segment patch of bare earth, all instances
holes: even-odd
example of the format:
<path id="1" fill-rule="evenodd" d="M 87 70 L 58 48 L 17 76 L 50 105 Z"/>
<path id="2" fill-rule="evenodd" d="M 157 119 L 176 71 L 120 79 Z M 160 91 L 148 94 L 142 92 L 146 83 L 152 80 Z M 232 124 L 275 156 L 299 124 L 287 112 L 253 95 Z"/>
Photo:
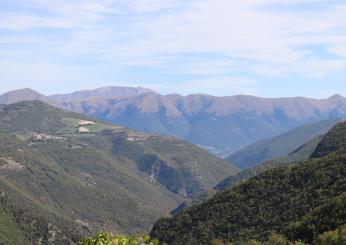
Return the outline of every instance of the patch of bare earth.
<path id="1" fill-rule="evenodd" d="M 5 164 L 1 166 L 0 165 L 0 170 L 7 170 L 20 171 L 24 169 L 25 168 L 22 164 L 17 162 L 12 159 L 4 158 L 0 157 L 0 161 L 5 162 Z"/>

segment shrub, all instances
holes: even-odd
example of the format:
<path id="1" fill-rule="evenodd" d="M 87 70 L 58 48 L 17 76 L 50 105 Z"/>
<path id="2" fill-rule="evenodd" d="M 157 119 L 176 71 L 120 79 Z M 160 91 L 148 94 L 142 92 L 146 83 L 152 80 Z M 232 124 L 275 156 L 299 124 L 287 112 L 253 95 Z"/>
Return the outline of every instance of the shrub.
<path id="1" fill-rule="evenodd" d="M 89 238 L 83 239 L 77 244 L 82 245 L 158 245 L 160 244 L 158 240 L 152 240 L 149 236 L 145 235 L 131 236 L 118 235 L 114 235 L 110 233 L 101 232 L 102 233 L 98 233 L 96 236 Z"/>
<path id="2" fill-rule="evenodd" d="M 326 232 L 319 236 L 316 241 L 315 244 L 318 245 L 345 245 L 346 243 L 346 225 L 343 226 L 343 227 L 334 231 L 332 231 Z"/>

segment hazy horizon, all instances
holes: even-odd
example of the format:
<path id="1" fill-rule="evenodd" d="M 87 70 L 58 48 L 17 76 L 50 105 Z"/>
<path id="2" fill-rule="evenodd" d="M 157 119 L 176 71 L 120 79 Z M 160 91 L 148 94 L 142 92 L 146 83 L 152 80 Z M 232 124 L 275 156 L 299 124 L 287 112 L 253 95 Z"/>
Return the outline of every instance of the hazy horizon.
<path id="1" fill-rule="evenodd" d="M 91 91 L 99 89 L 112 87 L 135 88 L 142 88 L 152 90 L 152 91 L 164 96 L 174 94 L 178 94 L 183 96 L 196 95 L 206 95 L 218 97 L 239 96 L 251 96 L 255 97 L 272 99 L 281 98 L 290 98 L 301 97 L 315 99 L 327 99 L 334 96 L 341 96 L 345 98 L 346 98 L 343 94 L 337 93 L 328 95 L 325 97 L 320 97 L 302 96 L 298 95 L 292 96 L 281 96 L 273 97 L 259 96 L 251 94 L 244 94 L 238 93 L 240 94 L 221 95 L 217 95 L 205 93 L 185 93 L 187 94 L 175 92 L 167 93 L 162 93 L 153 89 L 148 87 L 138 86 L 132 87 L 124 85 L 125 86 L 117 85 L 113 86 L 109 85 L 111 86 L 97 87 L 89 89 L 84 89 L 82 88 L 77 90 L 69 91 L 68 91 L 64 93 L 57 93 L 47 94 L 38 90 L 29 87 L 25 87 L 17 89 L 6 91 L 2 93 L 0 93 L 0 96 L 9 92 L 11 92 L 19 90 L 25 90 L 27 89 L 32 90 L 46 96 L 60 95 L 71 94 L 76 92 L 85 91 Z"/>

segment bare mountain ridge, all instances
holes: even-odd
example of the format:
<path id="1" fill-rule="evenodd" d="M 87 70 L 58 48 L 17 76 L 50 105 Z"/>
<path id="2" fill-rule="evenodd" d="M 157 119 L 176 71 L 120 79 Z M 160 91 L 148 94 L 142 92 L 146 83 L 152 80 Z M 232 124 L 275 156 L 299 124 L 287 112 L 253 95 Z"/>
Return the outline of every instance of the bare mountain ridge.
<path id="1" fill-rule="evenodd" d="M 192 117 L 201 114 L 206 114 L 218 117 L 224 117 L 242 112 L 252 112 L 259 116 L 263 114 L 272 114 L 281 111 L 289 118 L 294 118 L 313 117 L 320 113 L 324 113 L 328 112 L 345 114 L 346 109 L 346 98 L 333 96 L 327 99 L 321 100 L 301 97 L 281 98 L 263 98 L 245 95 L 240 95 L 224 97 L 219 97 L 201 94 L 183 96 L 175 94 L 166 95 L 162 95 L 152 92 L 148 92 L 135 95 L 115 96 L 112 98 L 101 96 L 97 98 L 91 96 L 83 100 L 71 100 L 66 102 L 71 102 L 69 109 L 79 111 L 78 107 L 73 106 L 82 104 L 91 108 L 101 110 L 106 110 L 109 108 L 100 108 L 100 105 L 113 107 L 111 113 L 116 115 L 122 112 L 125 107 L 135 107 L 141 113 L 145 114 L 158 113 L 163 110 L 166 115 L 170 117 Z"/>
<path id="2" fill-rule="evenodd" d="M 176 136 L 209 149 L 219 155 L 225 156 L 259 140 L 271 137 L 293 129 L 302 125 L 331 118 L 346 118 L 346 99 L 340 95 L 335 95 L 327 99 L 316 99 L 300 97 L 282 98 L 263 98 L 245 95 L 218 97 L 209 95 L 199 94 L 184 96 L 177 94 L 162 95 L 148 89 L 139 88 L 107 87 L 99 89 L 86 91 L 79 91 L 66 95 L 55 95 L 47 97 L 38 97 L 38 100 L 47 99 L 53 101 L 61 108 L 89 115 L 131 128 L 144 131 Z M 11 95 L 16 95 L 15 90 Z M 20 97 L 25 101 L 25 96 Z M 0 101 L 4 101 L 0 95 Z"/>
<path id="3" fill-rule="evenodd" d="M 79 100 L 84 100 L 93 97 L 97 97 L 112 98 L 120 96 L 133 96 L 145 93 L 154 92 L 152 90 L 140 87 L 135 88 L 131 87 L 130 87 L 107 86 L 92 90 L 84 90 L 78 91 L 68 94 L 57 94 L 49 96 L 49 98 L 60 103 L 62 103 Z"/>
<path id="4" fill-rule="evenodd" d="M 115 102 L 120 105 L 118 107 L 136 104 L 140 112 L 147 113 L 154 113 L 159 112 L 160 107 L 164 107 L 166 113 L 170 116 L 193 116 L 200 113 L 211 114 L 217 116 L 225 116 L 243 111 L 251 111 L 255 112 L 259 115 L 263 113 L 273 113 L 278 109 L 282 109 L 288 117 L 310 116 L 314 115 L 316 111 L 325 112 L 333 109 L 342 112 L 346 109 L 346 98 L 337 94 L 325 99 L 320 100 L 316 99 L 301 97 L 265 98 L 247 95 L 240 95 L 219 97 L 203 94 L 193 94 L 185 96 L 175 94 L 161 95 L 150 89 L 139 87 L 135 88 L 129 87 L 108 86 L 92 90 L 84 90 L 78 91 L 68 94 L 58 94 L 47 96 L 28 88 L 8 92 L 0 96 L 0 104 L 10 104 L 26 100 L 30 101 L 34 100 L 47 101 L 51 103 L 66 104 L 71 103 L 71 110 L 81 110 L 74 108 L 74 104 L 95 105 L 102 103 L 110 105 Z"/>

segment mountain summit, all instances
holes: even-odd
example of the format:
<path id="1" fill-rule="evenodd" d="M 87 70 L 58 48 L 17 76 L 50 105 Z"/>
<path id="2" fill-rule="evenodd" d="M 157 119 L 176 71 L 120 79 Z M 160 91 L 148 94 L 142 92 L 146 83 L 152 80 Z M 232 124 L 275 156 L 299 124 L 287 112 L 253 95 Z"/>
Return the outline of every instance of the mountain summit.
<path id="1" fill-rule="evenodd" d="M 21 89 L 12 91 L 5 93 L 0 96 L 0 104 L 10 104 L 19 102 L 24 101 L 34 101 L 36 100 L 48 103 L 53 103 L 53 101 L 51 100 L 46 96 L 29 88 L 24 88 L 26 89 Z"/>
<path id="2" fill-rule="evenodd" d="M 133 96 L 145 93 L 154 93 L 154 91 L 152 90 L 140 87 L 135 88 L 129 87 L 111 86 L 107 86 L 92 90 L 86 90 L 78 91 L 68 94 L 58 94 L 49 96 L 49 99 L 50 98 L 55 101 L 60 103 L 64 103 L 73 101 L 77 101 L 84 100 L 94 97 L 101 97 L 111 99 L 120 96 Z"/>
<path id="3" fill-rule="evenodd" d="M 346 99 L 346 98 L 339 94 L 336 94 L 332 96 L 327 99 L 327 100 L 338 101 L 345 101 Z"/>

